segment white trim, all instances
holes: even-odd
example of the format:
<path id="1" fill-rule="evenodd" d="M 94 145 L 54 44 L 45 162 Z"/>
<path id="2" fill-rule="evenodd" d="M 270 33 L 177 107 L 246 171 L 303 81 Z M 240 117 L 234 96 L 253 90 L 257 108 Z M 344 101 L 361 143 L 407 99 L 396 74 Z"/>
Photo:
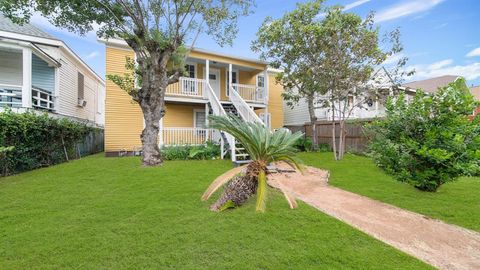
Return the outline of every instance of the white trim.
<path id="1" fill-rule="evenodd" d="M 51 46 L 58 47 L 74 58 L 81 65 L 92 75 L 105 87 L 105 81 L 88 65 L 64 42 L 60 40 L 56 39 L 44 38 L 38 37 L 22 34 L 4 31 L 0 31 L 0 37 L 6 38 L 33 43 L 37 43 L 41 45 L 47 45 Z"/>
<path id="2" fill-rule="evenodd" d="M 228 98 L 229 96 L 229 78 L 228 73 L 229 75 L 229 69 L 226 69 L 225 76 L 226 86 L 225 93 Z M 231 69 L 233 70 L 231 71 L 236 73 L 236 83 L 239 84 L 239 69 Z M 233 81 L 232 82 L 233 84 Z"/>
<path id="3" fill-rule="evenodd" d="M 217 76 L 218 86 L 218 96 L 215 88 L 214 90 L 212 86 L 212 88 L 217 96 L 218 99 L 221 99 L 221 70 L 217 68 L 210 68 L 209 71 L 209 75 L 214 74 L 219 76 Z M 206 75 L 206 67 L 203 67 L 203 73 L 205 78 L 206 83 L 210 83 L 209 82 L 210 79 L 205 77 Z"/>
<path id="4" fill-rule="evenodd" d="M 186 60 L 185 65 L 190 65 L 194 66 L 194 78 L 199 78 L 198 75 L 198 63 L 191 61 L 187 61 Z"/>
<path id="5" fill-rule="evenodd" d="M 31 48 L 23 48 L 22 53 L 22 70 L 22 75 L 23 79 L 22 84 L 22 107 L 29 108 L 33 107 L 32 106 L 32 93 L 31 89 L 32 83 L 32 52 Z"/>

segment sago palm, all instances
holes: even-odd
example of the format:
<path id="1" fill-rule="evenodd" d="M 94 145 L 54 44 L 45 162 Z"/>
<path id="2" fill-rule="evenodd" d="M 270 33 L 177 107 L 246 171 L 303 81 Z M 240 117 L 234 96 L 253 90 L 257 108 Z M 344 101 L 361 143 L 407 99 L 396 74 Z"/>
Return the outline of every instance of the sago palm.
<path id="1" fill-rule="evenodd" d="M 299 132 L 292 134 L 288 129 L 280 129 L 273 131 L 259 123 L 253 123 L 245 122 L 232 114 L 227 116 L 210 116 L 210 127 L 216 129 L 227 132 L 232 135 L 235 139 L 241 143 L 250 157 L 251 161 L 248 165 L 239 167 L 233 169 L 222 175 L 215 180 L 206 191 L 202 197 L 203 200 L 207 200 L 215 191 L 226 183 L 230 182 L 222 195 L 216 203 L 210 208 L 217 211 L 232 206 L 237 206 L 243 203 L 253 194 L 257 193 L 256 211 L 265 211 L 265 204 L 267 188 L 266 173 L 267 175 L 267 167 L 270 163 L 278 161 L 283 161 L 289 164 L 296 169 L 300 169 L 300 165 L 299 161 L 295 156 L 296 149 L 293 145 L 304 135 Z M 283 192 L 291 206 L 294 205 L 293 199 L 284 191 Z M 239 175 L 243 170 L 243 174 Z"/>

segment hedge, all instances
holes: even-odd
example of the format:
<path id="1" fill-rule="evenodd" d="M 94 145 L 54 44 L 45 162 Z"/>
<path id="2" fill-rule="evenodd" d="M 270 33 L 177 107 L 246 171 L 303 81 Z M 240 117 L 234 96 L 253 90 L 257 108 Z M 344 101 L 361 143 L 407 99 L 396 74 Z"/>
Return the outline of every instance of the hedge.
<path id="1" fill-rule="evenodd" d="M 64 118 L 60 119 L 50 117 L 46 114 L 37 114 L 33 112 L 15 113 L 9 110 L 0 113 L 0 175 L 4 176 L 64 162 L 78 157 L 76 145 L 90 132 L 94 131 L 95 128 L 87 126 L 86 124 Z"/>

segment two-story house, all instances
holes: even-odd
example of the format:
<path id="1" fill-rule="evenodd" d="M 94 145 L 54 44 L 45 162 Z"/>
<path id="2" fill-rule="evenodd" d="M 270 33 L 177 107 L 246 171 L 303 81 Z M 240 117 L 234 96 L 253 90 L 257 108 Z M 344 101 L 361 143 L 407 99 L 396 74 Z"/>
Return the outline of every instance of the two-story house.
<path id="1" fill-rule="evenodd" d="M 100 77 L 62 41 L 45 32 L 31 24 L 18 25 L 0 15 L 0 111 L 7 107 L 15 111 L 21 112 L 27 110 L 38 112 L 47 112 L 52 116 L 66 117 L 77 120 L 86 121 L 93 125 L 102 127 L 104 123 L 104 108 L 105 86 L 104 80 Z"/>
<path id="2" fill-rule="evenodd" d="M 219 142 L 222 146 L 222 156 L 228 152 L 234 161 L 239 161 L 246 158 L 246 154 L 241 152 L 242 147 L 237 145 L 232 137 L 227 134 L 221 134 L 208 128 L 208 114 L 223 115 L 230 112 L 236 114 L 246 121 L 259 122 L 274 129 L 283 127 L 282 87 L 274 82 L 275 71 L 269 69 L 267 63 L 259 60 L 223 54 L 196 48 L 190 51 L 186 63 L 187 76 L 181 77 L 178 82 L 169 86 L 166 91 L 166 114 L 160 123 L 160 131 L 158 142 L 160 146 L 195 144 L 202 144 L 209 140 Z M 121 153 L 134 154 L 141 146 L 140 135 L 144 126 L 143 116 L 140 107 L 132 101 L 131 97 L 112 82 L 107 80 L 106 90 L 105 152 L 107 156 L 117 156 Z M 118 40 L 102 40 L 106 45 L 106 74 L 123 74 L 127 72 L 125 65 L 127 57 L 134 60 L 134 53 L 125 42 Z"/>

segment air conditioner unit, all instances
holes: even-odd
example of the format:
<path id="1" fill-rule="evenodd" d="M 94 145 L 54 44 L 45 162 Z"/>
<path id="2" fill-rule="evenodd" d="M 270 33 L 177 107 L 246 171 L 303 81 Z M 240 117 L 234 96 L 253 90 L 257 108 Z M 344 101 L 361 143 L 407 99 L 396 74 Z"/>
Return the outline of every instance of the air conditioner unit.
<path id="1" fill-rule="evenodd" d="M 78 99 L 78 101 L 77 106 L 81 107 L 85 107 L 87 103 L 87 101 L 83 99 Z"/>

